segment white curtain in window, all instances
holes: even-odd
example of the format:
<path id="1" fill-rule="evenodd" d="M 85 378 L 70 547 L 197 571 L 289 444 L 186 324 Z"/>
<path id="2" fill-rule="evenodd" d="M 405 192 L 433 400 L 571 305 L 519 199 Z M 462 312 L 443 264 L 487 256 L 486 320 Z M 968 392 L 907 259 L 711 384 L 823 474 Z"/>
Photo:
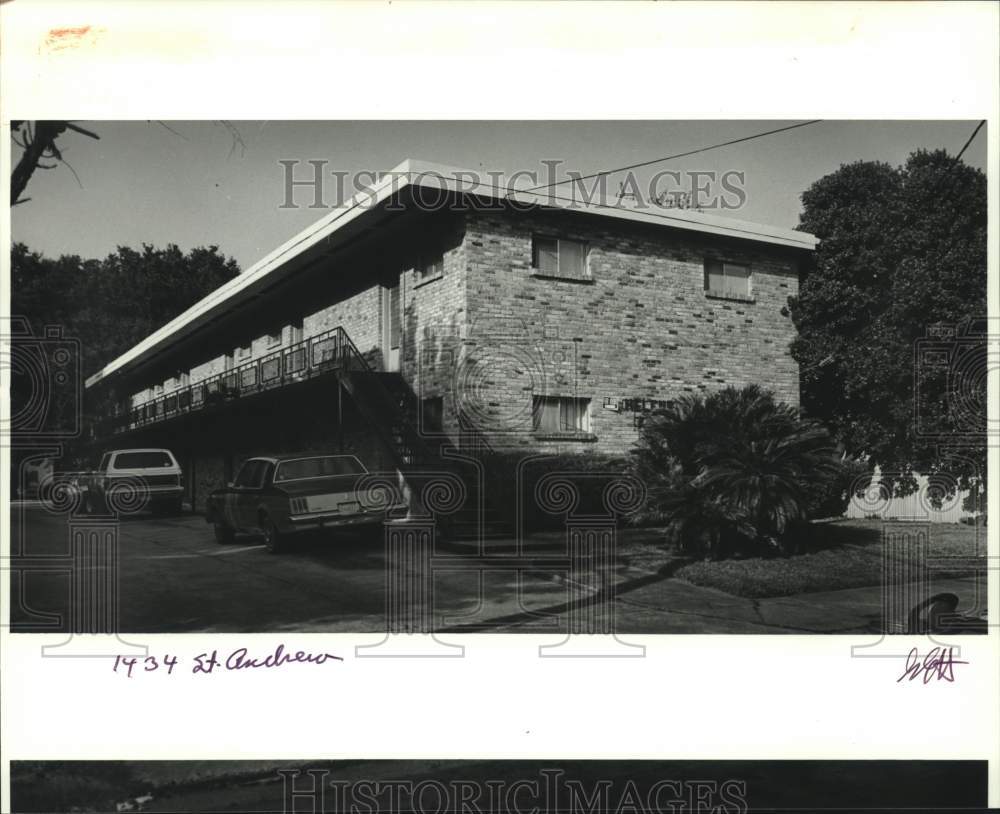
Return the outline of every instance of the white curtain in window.
<path id="1" fill-rule="evenodd" d="M 586 248 L 584 244 L 576 241 L 559 240 L 559 271 L 561 276 L 579 278 L 586 277 Z"/>
<path id="2" fill-rule="evenodd" d="M 736 296 L 745 297 L 749 295 L 749 269 L 745 266 L 728 263 L 724 265 L 724 293 L 731 296 Z"/>
<path id="3" fill-rule="evenodd" d="M 559 270 L 559 245 L 557 240 L 544 238 L 535 238 L 535 267 L 540 271 L 550 274 L 558 274 Z"/>

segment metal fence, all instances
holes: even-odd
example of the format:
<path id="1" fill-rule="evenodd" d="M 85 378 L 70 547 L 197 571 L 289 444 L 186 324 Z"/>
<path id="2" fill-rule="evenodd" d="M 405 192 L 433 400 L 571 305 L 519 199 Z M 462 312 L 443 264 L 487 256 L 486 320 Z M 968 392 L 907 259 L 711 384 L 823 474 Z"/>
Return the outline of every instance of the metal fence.
<path id="1" fill-rule="evenodd" d="M 368 370 L 367 363 L 342 327 L 337 327 L 195 383 L 136 406 L 117 405 L 109 420 L 110 426 L 101 428 L 116 433 L 141 427 L 177 416 L 341 370 Z"/>

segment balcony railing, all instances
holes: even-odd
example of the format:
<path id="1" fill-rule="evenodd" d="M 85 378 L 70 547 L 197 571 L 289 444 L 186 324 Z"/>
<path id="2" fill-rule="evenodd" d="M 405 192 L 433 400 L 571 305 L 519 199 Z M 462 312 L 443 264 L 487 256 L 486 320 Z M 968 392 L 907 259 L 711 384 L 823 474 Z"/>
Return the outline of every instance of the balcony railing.
<path id="1" fill-rule="evenodd" d="M 279 349 L 259 358 L 136 406 L 117 405 L 110 417 L 100 423 L 100 434 L 123 432 L 256 394 L 342 370 L 365 371 L 369 369 L 365 359 L 341 326 L 292 345 Z"/>

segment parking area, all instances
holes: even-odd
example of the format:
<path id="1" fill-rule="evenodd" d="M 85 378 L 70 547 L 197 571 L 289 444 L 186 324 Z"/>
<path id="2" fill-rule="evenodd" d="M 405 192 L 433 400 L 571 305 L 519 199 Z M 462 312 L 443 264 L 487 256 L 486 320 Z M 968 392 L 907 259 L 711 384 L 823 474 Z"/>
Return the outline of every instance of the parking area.
<path id="1" fill-rule="evenodd" d="M 511 632 L 562 633 L 592 611 L 611 615 L 612 628 L 620 633 L 874 633 L 882 630 L 883 595 L 880 585 L 752 599 L 675 578 L 653 531 L 623 530 L 616 562 L 595 561 L 570 575 L 566 567 L 564 535 L 559 532 L 533 536 L 518 555 L 513 540 L 499 540 L 485 559 L 452 556 L 460 549 L 476 548 L 470 541 L 439 551 L 427 582 L 413 569 L 388 568 L 384 544 L 348 531 L 301 538 L 282 554 L 270 555 L 259 537 L 241 535 L 231 544 L 219 545 L 204 518 L 187 513 L 173 518 L 141 514 L 110 522 L 111 518 L 58 514 L 38 504 L 12 504 L 11 625 L 12 632 L 61 632 L 90 629 L 83 622 L 116 613 L 115 629 L 128 633 L 217 632 L 326 632 L 381 633 L 388 629 L 386 585 L 404 586 L 393 594 L 394 620 L 431 626 L 436 632 Z M 99 556 L 71 557 L 71 525 L 91 522 L 116 531 L 118 564 L 109 570 Z M 977 608 L 982 587 L 973 575 L 934 579 L 933 591 L 955 593 L 964 614 Z M 573 587 L 615 585 L 610 605 L 602 604 L 599 596 Z M 594 595 L 595 603 L 574 598 Z M 430 585 L 430 602 L 423 586 Z"/>
<path id="2" fill-rule="evenodd" d="M 40 504 L 12 504 L 11 628 L 15 632 L 58 632 L 73 629 L 72 611 L 101 616 L 117 596 L 118 630 L 126 632 L 255 632 L 305 631 L 381 632 L 386 629 L 386 558 L 382 544 L 349 531 L 298 538 L 286 553 L 269 555 L 260 537 L 241 535 L 231 545 L 219 545 L 204 518 L 189 513 L 170 518 L 145 513 L 106 521 L 117 529 L 117 573 L 112 590 L 95 587 L 80 592 L 80 571 L 104 566 L 71 561 L 70 550 L 71 523 L 102 522 L 102 518 L 55 513 Z M 510 615 L 565 602 L 566 585 L 556 574 L 529 571 L 491 574 L 455 571 L 435 574 L 433 583 L 434 627 L 476 624 L 493 616 L 509 620 Z M 536 629 L 560 630 L 560 618 L 531 619 L 526 620 Z M 414 609 L 414 618 L 426 616 Z"/>
<path id="3" fill-rule="evenodd" d="M 135 632 L 175 632 L 268 631 L 316 629 L 365 631 L 381 629 L 384 604 L 384 559 L 381 551 L 348 535 L 335 539 L 305 541 L 286 555 L 270 556 L 258 537 L 239 537 L 233 545 L 216 544 L 211 527 L 199 516 L 188 514 L 176 517 L 132 516 L 117 521 L 119 630 Z M 29 506 L 22 509 L 12 507 L 13 540 L 33 568 L 12 570 L 12 629 L 37 631 L 68 629 L 72 573 L 58 568 L 69 552 L 69 517 Z M 110 602 L 110 597 L 91 597 L 91 602 Z"/>

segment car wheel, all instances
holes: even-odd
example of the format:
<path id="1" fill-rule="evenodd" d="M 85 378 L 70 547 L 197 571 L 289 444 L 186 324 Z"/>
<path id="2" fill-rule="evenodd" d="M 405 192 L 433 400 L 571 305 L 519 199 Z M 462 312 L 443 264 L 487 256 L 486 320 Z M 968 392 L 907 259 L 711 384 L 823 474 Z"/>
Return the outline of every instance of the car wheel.
<path id="1" fill-rule="evenodd" d="M 217 543 L 222 544 L 230 544 L 234 542 L 235 536 L 234 531 L 221 522 L 217 520 L 214 524 L 214 532 Z"/>
<path id="2" fill-rule="evenodd" d="M 264 540 L 266 548 L 269 554 L 276 554 L 281 553 L 284 549 L 284 541 L 279 531 L 274 523 L 268 516 L 264 516 L 261 520 L 261 525 L 264 535 Z"/>

